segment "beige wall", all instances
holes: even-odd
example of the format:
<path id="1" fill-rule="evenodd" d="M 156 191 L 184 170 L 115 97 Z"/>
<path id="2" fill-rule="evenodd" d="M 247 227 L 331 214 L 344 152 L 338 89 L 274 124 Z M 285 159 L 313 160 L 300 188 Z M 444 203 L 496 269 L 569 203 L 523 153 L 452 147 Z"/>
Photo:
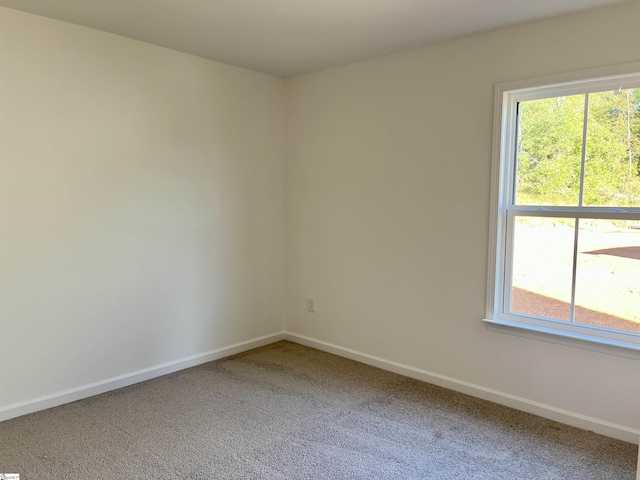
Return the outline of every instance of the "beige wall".
<path id="1" fill-rule="evenodd" d="M 402 54 L 289 79 L 287 83 L 288 117 L 287 143 L 288 305 L 287 328 L 291 332 L 557 408 L 635 429 L 640 428 L 640 362 L 636 360 L 487 331 L 484 325 L 488 242 L 494 83 L 640 60 L 640 2 L 631 3 L 504 29 Z M 306 296 L 315 297 L 317 314 L 306 312 Z"/>
<path id="2" fill-rule="evenodd" d="M 284 330 L 284 83 L 281 79 L 232 67 L 90 29 L 0 8 L 0 337 L 0 408 L 155 366 Z"/>

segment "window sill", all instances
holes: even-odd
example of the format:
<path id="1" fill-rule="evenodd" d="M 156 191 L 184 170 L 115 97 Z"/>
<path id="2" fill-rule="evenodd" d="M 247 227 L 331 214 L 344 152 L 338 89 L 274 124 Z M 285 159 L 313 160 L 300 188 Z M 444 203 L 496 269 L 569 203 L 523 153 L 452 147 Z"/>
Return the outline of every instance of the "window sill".
<path id="1" fill-rule="evenodd" d="M 496 332 L 519 336 L 593 351 L 640 360 L 640 344 L 630 343 L 598 337 L 556 330 L 554 329 L 499 320 L 487 319 L 483 319 L 487 326 L 488 330 Z"/>

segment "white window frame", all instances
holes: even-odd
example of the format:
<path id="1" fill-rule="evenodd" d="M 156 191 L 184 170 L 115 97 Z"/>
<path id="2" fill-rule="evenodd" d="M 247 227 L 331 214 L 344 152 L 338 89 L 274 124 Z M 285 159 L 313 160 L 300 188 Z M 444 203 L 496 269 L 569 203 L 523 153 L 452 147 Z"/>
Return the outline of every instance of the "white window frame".
<path id="1" fill-rule="evenodd" d="M 557 207 L 517 206 L 512 204 L 515 177 L 517 142 L 516 135 L 518 102 L 545 98 L 640 87 L 640 63 L 630 64 L 497 84 L 495 88 L 491 207 L 487 289 L 487 308 L 485 322 L 489 330 L 522 336 L 623 356 L 640 359 L 640 334 L 626 332 L 509 312 L 511 269 L 513 229 L 507 227 L 513 224 L 514 215 L 550 217 L 640 220 L 640 208 L 598 207 Z"/>

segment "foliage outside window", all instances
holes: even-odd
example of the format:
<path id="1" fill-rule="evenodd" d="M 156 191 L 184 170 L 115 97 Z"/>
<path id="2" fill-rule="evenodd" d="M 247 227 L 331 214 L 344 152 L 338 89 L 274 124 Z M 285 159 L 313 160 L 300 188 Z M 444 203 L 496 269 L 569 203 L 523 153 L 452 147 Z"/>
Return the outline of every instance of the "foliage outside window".
<path id="1" fill-rule="evenodd" d="M 640 352 L 640 72 L 640 65 L 621 67 L 624 73 L 611 75 L 577 74 L 573 80 L 554 81 L 550 79 L 499 85 L 496 90 L 496 132 L 494 170 L 494 238 L 492 243 L 487 320 L 490 328 L 547 337 L 561 337 L 570 343 L 605 346 L 607 351 L 635 355 Z"/>

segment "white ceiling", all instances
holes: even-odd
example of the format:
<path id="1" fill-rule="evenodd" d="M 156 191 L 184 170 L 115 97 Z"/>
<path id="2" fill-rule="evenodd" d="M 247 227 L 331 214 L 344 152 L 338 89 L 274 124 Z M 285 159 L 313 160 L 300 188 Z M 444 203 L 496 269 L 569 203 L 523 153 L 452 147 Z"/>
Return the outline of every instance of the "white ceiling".
<path id="1" fill-rule="evenodd" d="M 398 52 L 449 39 L 526 21 L 617 3 L 624 0 L 0 0 L 0 5 L 98 29 L 230 64 L 284 77 Z"/>

